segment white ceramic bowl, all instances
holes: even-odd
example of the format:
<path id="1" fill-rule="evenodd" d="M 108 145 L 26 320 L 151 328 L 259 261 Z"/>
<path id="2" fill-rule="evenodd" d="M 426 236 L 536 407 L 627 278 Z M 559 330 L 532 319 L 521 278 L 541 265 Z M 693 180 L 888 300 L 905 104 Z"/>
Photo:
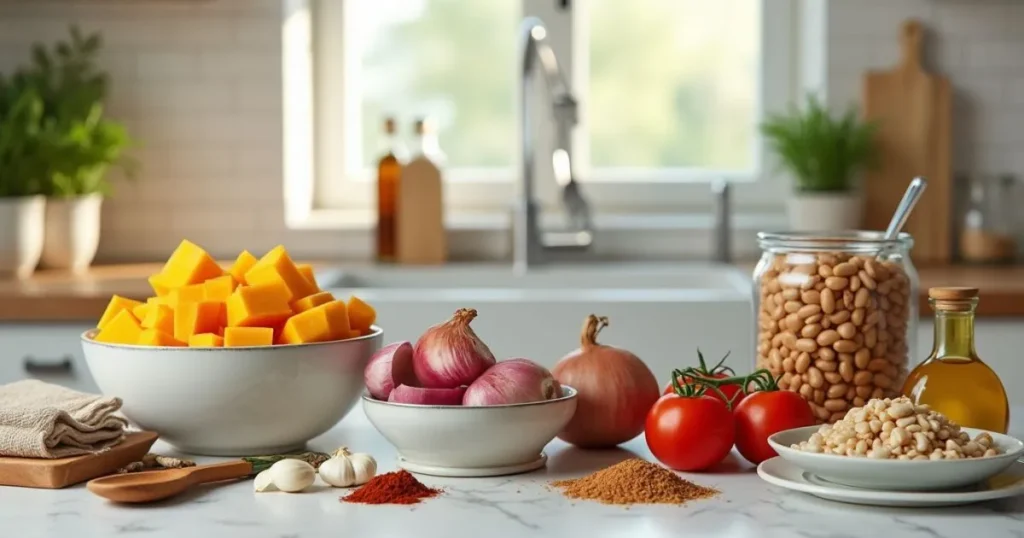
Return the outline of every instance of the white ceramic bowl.
<path id="1" fill-rule="evenodd" d="M 495 476 L 529 471 L 543 466 L 546 460 L 542 450 L 566 425 L 574 414 L 577 402 L 575 389 L 563 385 L 563 397 L 555 399 L 521 404 L 489 406 L 442 406 L 399 404 L 374 399 L 367 394 L 363 394 L 363 408 L 370 422 L 398 450 L 399 466 L 413 472 L 443 476 Z"/>
<path id="2" fill-rule="evenodd" d="M 900 491 L 921 491 L 954 489 L 978 483 L 999 473 L 1012 465 L 1024 452 L 1024 443 L 1010 436 L 988 431 L 993 438 L 995 447 L 1002 453 L 997 456 L 973 459 L 924 461 L 892 460 L 883 460 L 804 452 L 790 446 L 806 440 L 819 429 L 819 425 L 781 431 L 768 438 L 769 443 L 782 458 L 821 479 L 841 485 L 879 490 Z M 973 438 L 985 430 L 961 428 Z"/>
<path id="3" fill-rule="evenodd" d="M 96 329 L 82 334 L 84 354 L 92 376 L 103 393 L 123 399 L 123 415 L 141 428 L 158 432 L 159 437 L 182 451 L 196 454 L 226 456 L 243 456 L 278 453 L 301 448 L 308 440 L 325 432 L 342 419 L 355 404 L 364 389 L 363 370 L 370 357 L 381 346 L 382 330 L 375 326 L 373 334 L 343 341 L 296 345 L 225 348 L 165 348 L 99 343 L 92 340 Z"/>

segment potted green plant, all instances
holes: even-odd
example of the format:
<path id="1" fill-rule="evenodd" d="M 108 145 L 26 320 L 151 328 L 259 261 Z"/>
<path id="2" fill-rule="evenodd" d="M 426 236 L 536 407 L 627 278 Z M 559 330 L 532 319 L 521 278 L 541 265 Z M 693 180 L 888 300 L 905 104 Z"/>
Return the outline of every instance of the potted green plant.
<path id="1" fill-rule="evenodd" d="M 47 166 L 43 189 L 48 198 L 45 214 L 45 239 L 41 258 L 43 266 L 80 271 L 86 269 L 95 257 L 100 236 L 102 198 L 111 193 L 110 175 L 112 168 L 119 168 L 131 175 L 133 163 L 125 157 L 125 151 L 132 142 L 123 125 L 105 117 L 104 106 L 109 84 L 108 76 L 97 67 L 97 60 L 102 44 L 99 34 L 85 36 L 73 26 L 68 41 L 58 42 L 50 49 L 38 44 L 33 48 L 31 62 L 17 72 L 14 78 L 18 84 L 39 94 L 43 104 L 38 149 Z"/>
<path id="2" fill-rule="evenodd" d="M 39 261 L 43 244 L 45 200 L 43 193 L 44 172 L 39 154 L 39 136 L 42 114 L 42 103 L 40 97 L 33 92 L 20 90 L 8 79 L 0 74 L 0 278 L 15 276 L 21 278 L 31 275 Z"/>
<path id="3" fill-rule="evenodd" d="M 858 183 L 860 173 L 866 168 L 874 165 L 877 158 L 875 143 L 876 123 L 861 121 L 855 107 L 849 107 L 843 115 L 834 118 L 815 96 L 808 96 L 805 107 L 801 110 L 794 107 L 785 114 L 770 115 L 761 125 L 761 130 L 783 169 L 793 176 L 795 191 L 788 201 L 788 214 L 791 228 L 800 231 L 818 231 L 855 229 L 860 226 L 862 218 L 862 196 Z"/>

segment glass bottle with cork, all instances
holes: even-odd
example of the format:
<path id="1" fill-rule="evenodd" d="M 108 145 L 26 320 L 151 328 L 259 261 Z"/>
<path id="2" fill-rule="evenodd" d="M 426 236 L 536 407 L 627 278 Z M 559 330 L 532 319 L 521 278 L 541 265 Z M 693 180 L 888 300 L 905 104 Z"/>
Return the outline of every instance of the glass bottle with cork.
<path id="1" fill-rule="evenodd" d="M 379 159 L 377 169 L 377 198 L 378 202 L 377 225 L 377 259 L 381 262 L 395 262 L 397 246 L 397 204 L 401 179 L 402 161 L 406 155 L 397 135 L 397 125 L 394 118 L 388 116 L 384 123 L 385 136 L 384 141 L 383 156 Z"/>
<path id="2" fill-rule="evenodd" d="M 903 386 L 902 393 L 918 404 L 926 404 L 963 426 L 1006 433 L 1009 423 L 1009 406 L 1005 389 L 996 373 L 978 357 L 974 344 L 974 322 L 979 292 L 977 288 L 957 287 L 938 287 L 929 289 L 929 301 L 935 312 L 934 347 L 930 356 L 910 373 Z"/>

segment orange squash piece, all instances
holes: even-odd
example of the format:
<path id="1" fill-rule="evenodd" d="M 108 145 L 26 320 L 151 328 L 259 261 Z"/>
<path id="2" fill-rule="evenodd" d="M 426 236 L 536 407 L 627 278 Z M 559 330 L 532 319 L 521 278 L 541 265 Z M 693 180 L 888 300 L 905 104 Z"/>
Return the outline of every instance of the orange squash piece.
<path id="1" fill-rule="evenodd" d="M 226 327 L 224 331 L 223 343 L 224 347 L 266 346 L 273 345 L 274 333 L 273 329 L 264 327 Z"/>
<path id="2" fill-rule="evenodd" d="M 177 309 L 182 305 L 202 301 L 205 295 L 205 288 L 203 284 L 187 285 L 174 289 L 166 296 L 163 299 L 167 305 L 173 309 Z"/>
<path id="3" fill-rule="evenodd" d="M 141 333 L 137 342 L 138 345 L 173 347 L 181 347 L 186 344 L 176 339 L 168 333 L 155 329 L 144 329 Z"/>
<path id="4" fill-rule="evenodd" d="M 315 273 L 311 264 L 296 264 L 296 267 L 299 271 L 312 285 L 318 292 L 320 289 L 315 277 Z"/>
<path id="5" fill-rule="evenodd" d="M 174 311 L 170 308 L 164 305 L 158 304 L 152 304 L 147 316 L 141 320 L 141 326 L 145 329 L 155 329 L 173 336 L 174 333 Z"/>
<path id="6" fill-rule="evenodd" d="M 370 328 L 376 320 L 376 312 L 372 306 L 355 296 L 351 296 L 348 301 L 348 317 L 352 329 L 357 331 L 361 334 L 368 334 Z"/>
<path id="7" fill-rule="evenodd" d="M 289 301 L 297 300 L 315 293 L 319 290 L 301 274 L 287 253 L 283 246 L 277 246 L 269 252 L 251 269 L 245 275 L 246 282 L 250 285 L 263 285 L 281 282 L 287 287 L 290 293 Z"/>
<path id="8" fill-rule="evenodd" d="M 203 300 L 221 302 L 226 302 L 228 298 L 236 288 L 238 284 L 234 277 L 230 274 L 226 274 L 206 281 L 202 284 L 204 292 Z"/>
<path id="9" fill-rule="evenodd" d="M 194 334 L 209 333 L 215 332 L 221 326 L 223 303 L 217 302 L 199 301 L 201 302 L 187 303 L 180 306 L 174 310 L 174 328 L 173 335 L 175 339 L 185 342 Z"/>
<path id="10" fill-rule="evenodd" d="M 172 289 L 191 284 L 198 284 L 223 274 L 223 270 L 207 252 L 197 245 L 187 240 L 183 240 L 169 258 L 162 271 L 162 284 Z"/>
<path id="11" fill-rule="evenodd" d="M 300 344 L 326 341 L 332 339 L 332 333 L 327 314 L 326 305 L 321 305 L 292 316 L 287 320 L 280 337 L 280 343 L 287 344 Z"/>
<path id="12" fill-rule="evenodd" d="M 162 273 L 158 273 L 148 277 L 148 281 L 150 285 L 157 297 L 162 297 L 168 294 L 172 288 L 167 282 L 166 279 Z"/>
<path id="13" fill-rule="evenodd" d="M 212 333 L 203 333 L 201 334 L 195 334 L 190 337 L 188 343 L 189 347 L 224 347 L 224 340 L 222 336 Z"/>
<path id="14" fill-rule="evenodd" d="M 245 275 L 251 268 L 257 264 L 259 260 L 247 250 L 243 250 L 236 259 L 229 271 L 229 272 L 239 284 L 246 285 Z"/>
<path id="15" fill-rule="evenodd" d="M 353 333 L 350 323 L 348 308 L 344 301 L 331 301 L 321 306 L 325 311 L 330 328 L 331 334 L 330 340 L 343 340 L 354 336 L 358 336 L 358 333 Z"/>
<path id="16" fill-rule="evenodd" d="M 273 327 L 284 323 L 291 315 L 292 311 L 282 294 L 282 288 L 278 285 L 265 285 L 263 286 L 246 286 L 238 287 L 228 300 L 226 305 L 227 311 L 227 325 L 231 327 Z"/>
<path id="17" fill-rule="evenodd" d="M 293 311 L 297 314 L 311 309 L 331 301 L 336 300 L 330 292 L 319 292 L 293 302 L 290 305 Z"/>
<path id="18" fill-rule="evenodd" d="M 132 308 L 131 311 L 134 317 L 140 321 L 145 319 L 150 311 L 154 307 L 154 303 L 147 302 L 138 305 Z"/>
<path id="19" fill-rule="evenodd" d="M 94 338 L 94 341 L 99 342 L 121 344 L 137 344 L 142 332 L 142 328 L 139 322 L 128 309 L 121 309 L 109 320 Z"/>
<path id="20" fill-rule="evenodd" d="M 125 310 L 130 313 L 136 307 L 141 305 L 141 302 L 116 295 L 114 295 L 109 302 L 96 327 L 102 329 L 111 321 L 115 318 L 118 313 Z"/>

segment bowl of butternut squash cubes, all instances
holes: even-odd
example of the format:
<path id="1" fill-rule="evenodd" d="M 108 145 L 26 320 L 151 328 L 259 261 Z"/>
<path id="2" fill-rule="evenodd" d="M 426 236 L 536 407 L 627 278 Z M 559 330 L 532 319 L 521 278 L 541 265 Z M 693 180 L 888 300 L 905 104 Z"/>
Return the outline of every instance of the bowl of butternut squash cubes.
<path id="1" fill-rule="evenodd" d="M 381 346 L 382 330 L 374 324 L 376 315 L 372 306 L 356 297 L 338 298 L 331 292 L 319 289 L 311 266 L 295 263 L 284 247 L 278 246 L 259 258 L 244 250 L 233 263 L 221 265 L 199 246 L 186 240 L 177 247 L 160 272 L 148 278 L 154 294 L 145 301 L 113 296 L 95 328 L 82 334 L 84 353 L 90 372 L 103 393 L 122 398 L 124 415 L 138 427 L 158 432 L 162 439 L 181 451 L 203 455 L 242 456 L 278 453 L 302 448 L 309 439 L 328 431 L 353 408 L 364 388 L 363 370 L 372 354 Z"/>

